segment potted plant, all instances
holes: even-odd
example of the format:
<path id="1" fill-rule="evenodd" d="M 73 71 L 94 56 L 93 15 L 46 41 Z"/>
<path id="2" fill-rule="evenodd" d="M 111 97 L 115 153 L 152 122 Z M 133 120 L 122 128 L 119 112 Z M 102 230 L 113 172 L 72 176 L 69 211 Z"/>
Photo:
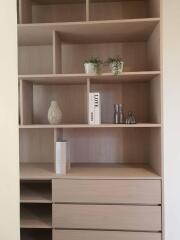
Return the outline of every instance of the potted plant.
<path id="1" fill-rule="evenodd" d="M 117 75 L 121 73 L 122 73 L 123 69 L 124 63 L 120 57 L 119 56 L 117 57 L 111 58 L 111 57 L 107 59 L 109 60 L 105 61 L 108 63 L 112 73 L 115 75 Z"/>
<path id="2" fill-rule="evenodd" d="M 86 60 L 84 65 L 85 69 L 85 73 L 87 74 L 94 75 L 99 74 L 101 70 L 101 66 L 102 62 L 98 57 L 91 57 L 90 59 Z"/>

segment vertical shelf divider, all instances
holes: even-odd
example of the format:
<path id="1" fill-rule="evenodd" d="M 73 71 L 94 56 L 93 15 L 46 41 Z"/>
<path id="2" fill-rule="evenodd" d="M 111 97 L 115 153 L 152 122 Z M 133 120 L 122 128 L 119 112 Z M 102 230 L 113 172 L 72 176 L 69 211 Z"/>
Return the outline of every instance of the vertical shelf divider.
<path id="1" fill-rule="evenodd" d="M 32 1 L 30 0 L 19 0 L 19 23 L 22 24 L 31 23 L 32 21 Z"/>
<path id="2" fill-rule="evenodd" d="M 90 0 L 86 0 L 86 21 L 89 21 L 90 19 Z"/>
<path id="3" fill-rule="evenodd" d="M 58 32 L 54 31 L 53 32 L 53 74 L 63 73 L 62 72 L 62 62 L 61 47 L 61 43 L 60 38 Z"/>

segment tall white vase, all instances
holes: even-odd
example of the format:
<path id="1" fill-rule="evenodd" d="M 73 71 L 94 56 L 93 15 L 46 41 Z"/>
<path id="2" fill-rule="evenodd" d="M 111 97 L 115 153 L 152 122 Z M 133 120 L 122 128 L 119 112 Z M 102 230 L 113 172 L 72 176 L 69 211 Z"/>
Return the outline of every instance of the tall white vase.
<path id="1" fill-rule="evenodd" d="M 50 124 L 55 125 L 60 124 L 62 120 L 62 113 L 56 101 L 51 101 L 51 102 L 48 112 L 48 120 Z"/>

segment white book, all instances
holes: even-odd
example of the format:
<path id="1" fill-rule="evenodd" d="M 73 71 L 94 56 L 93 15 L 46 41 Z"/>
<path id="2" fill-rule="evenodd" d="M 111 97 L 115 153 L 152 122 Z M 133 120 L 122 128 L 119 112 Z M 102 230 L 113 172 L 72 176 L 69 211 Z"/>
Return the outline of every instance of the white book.
<path id="1" fill-rule="evenodd" d="M 68 142 L 64 141 L 65 142 L 56 142 L 56 157 L 55 168 L 56 174 L 60 174 L 65 175 L 68 171 L 70 168 L 70 160 L 69 155 Z"/>
<path id="2" fill-rule="evenodd" d="M 101 124 L 101 106 L 100 97 L 100 93 L 96 92 L 95 94 L 94 92 L 94 119 L 95 119 L 94 123 L 97 124 Z"/>
<path id="3" fill-rule="evenodd" d="M 89 110 L 88 123 L 90 124 L 94 124 L 95 123 L 94 114 L 94 93 L 89 93 Z"/>

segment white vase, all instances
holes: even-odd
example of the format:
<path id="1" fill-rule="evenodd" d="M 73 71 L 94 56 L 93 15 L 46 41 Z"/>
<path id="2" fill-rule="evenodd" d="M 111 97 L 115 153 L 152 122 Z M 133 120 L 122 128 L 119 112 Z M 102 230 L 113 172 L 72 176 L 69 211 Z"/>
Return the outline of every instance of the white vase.
<path id="1" fill-rule="evenodd" d="M 99 69 L 98 65 L 96 65 L 92 63 L 85 63 L 84 65 L 85 69 L 85 73 L 91 75 L 95 75 L 99 73 Z"/>
<path id="2" fill-rule="evenodd" d="M 48 120 L 50 124 L 56 125 L 60 123 L 61 123 L 62 117 L 62 113 L 56 101 L 51 101 L 51 104 L 48 111 Z"/>
<path id="3" fill-rule="evenodd" d="M 123 70 L 124 62 L 122 61 L 120 62 L 113 62 L 110 64 L 111 72 L 115 75 L 117 75 L 123 72 Z"/>

